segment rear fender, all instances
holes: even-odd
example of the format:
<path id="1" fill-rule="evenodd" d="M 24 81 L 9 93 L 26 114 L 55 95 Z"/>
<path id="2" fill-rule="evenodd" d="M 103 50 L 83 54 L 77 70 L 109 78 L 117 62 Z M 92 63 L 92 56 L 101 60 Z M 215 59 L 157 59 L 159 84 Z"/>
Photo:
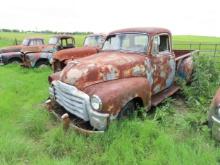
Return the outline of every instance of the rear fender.
<path id="1" fill-rule="evenodd" d="M 118 114 L 121 110 L 127 103 L 135 98 L 139 98 L 143 101 L 143 106 L 148 108 L 149 109 L 151 105 L 151 86 L 147 79 L 143 77 L 132 77 L 134 78 L 130 78 L 115 80 L 105 82 L 96 84 L 85 88 L 83 91 L 89 95 L 89 96 L 96 95 L 100 97 L 102 101 L 102 112 L 111 114 L 114 116 Z"/>
<path id="2" fill-rule="evenodd" d="M 181 78 L 185 80 L 187 81 L 185 82 L 189 82 L 191 80 L 193 71 L 193 57 L 191 56 L 189 57 L 187 57 L 183 59 L 180 59 L 180 61 L 178 61 L 177 71 L 177 75 Z"/>

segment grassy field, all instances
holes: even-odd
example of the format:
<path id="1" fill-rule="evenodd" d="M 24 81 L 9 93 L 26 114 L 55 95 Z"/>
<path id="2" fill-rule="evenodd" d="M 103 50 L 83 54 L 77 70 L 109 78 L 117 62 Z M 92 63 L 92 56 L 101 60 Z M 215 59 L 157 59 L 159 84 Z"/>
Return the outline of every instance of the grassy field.
<path id="1" fill-rule="evenodd" d="M 118 122 L 113 122 L 107 132 L 101 135 L 94 135 L 86 137 L 78 134 L 71 130 L 64 132 L 61 124 L 57 121 L 41 106 L 48 96 L 48 88 L 47 77 L 51 72 L 50 68 L 40 69 L 26 69 L 16 65 L 9 65 L 0 67 L 0 153 L 0 164 L 37 164 L 41 165 L 56 164 L 140 164 L 220 164 L 220 145 L 211 138 L 209 129 L 205 123 L 207 118 L 207 112 L 212 97 L 220 82 L 219 75 L 219 71 L 213 66 L 211 61 L 196 59 L 197 68 L 194 77 L 194 82 L 189 86 L 182 84 L 183 90 L 179 93 L 151 111 L 144 119 L 134 118 L 128 121 Z M 6 46 L 7 42 L 4 43 L 0 41 L 0 44 Z"/>

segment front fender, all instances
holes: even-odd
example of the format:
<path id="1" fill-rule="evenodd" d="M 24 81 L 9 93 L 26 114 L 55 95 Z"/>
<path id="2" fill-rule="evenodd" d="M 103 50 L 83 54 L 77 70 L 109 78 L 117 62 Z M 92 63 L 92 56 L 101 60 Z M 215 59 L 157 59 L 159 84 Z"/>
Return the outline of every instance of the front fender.
<path id="1" fill-rule="evenodd" d="M 126 104 L 130 101 L 135 98 L 141 98 L 143 102 L 144 107 L 150 107 L 151 105 L 151 88 L 150 84 L 145 77 L 134 77 L 130 78 L 115 80 L 105 82 L 96 84 L 85 88 L 83 91 L 89 95 L 89 96 L 96 95 L 100 97 L 102 101 L 103 106 L 102 111 L 104 113 L 108 113 L 113 115 L 117 115 Z"/>
<path id="2" fill-rule="evenodd" d="M 18 59 L 22 60 L 21 56 L 22 58 L 22 53 L 20 52 L 10 52 L 8 53 L 3 53 L 1 54 L 3 63 L 7 64 L 8 63 L 10 59 L 15 58 L 20 58 Z"/>
<path id="3" fill-rule="evenodd" d="M 34 53 L 26 53 L 25 55 L 25 59 L 26 63 L 29 63 L 27 64 L 32 66 L 30 67 L 34 67 L 36 65 L 37 61 L 39 61 L 41 59 L 45 59 L 49 61 L 51 64 L 52 62 L 52 57 L 53 53 L 49 52 L 36 52 Z"/>

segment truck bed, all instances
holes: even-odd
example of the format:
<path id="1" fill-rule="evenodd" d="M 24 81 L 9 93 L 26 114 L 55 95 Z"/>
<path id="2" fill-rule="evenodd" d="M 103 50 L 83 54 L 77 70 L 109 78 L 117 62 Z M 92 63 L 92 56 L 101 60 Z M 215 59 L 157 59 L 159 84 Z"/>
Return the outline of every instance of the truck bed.
<path id="1" fill-rule="evenodd" d="M 200 52 L 197 50 L 173 50 L 173 51 L 175 55 L 175 60 L 177 61 L 183 58 L 188 57 L 194 54 Z"/>

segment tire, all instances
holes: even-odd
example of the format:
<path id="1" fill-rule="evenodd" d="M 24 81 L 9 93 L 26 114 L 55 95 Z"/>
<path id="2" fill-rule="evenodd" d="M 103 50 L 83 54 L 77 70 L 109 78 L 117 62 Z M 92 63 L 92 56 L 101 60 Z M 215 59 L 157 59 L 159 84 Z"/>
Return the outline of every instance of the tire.
<path id="1" fill-rule="evenodd" d="M 133 117 L 134 113 L 135 109 L 136 111 L 135 102 L 133 101 L 128 102 L 124 107 L 123 107 L 121 111 L 118 115 L 118 118 L 119 120 L 124 119 L 129 119 Z"/>
<path id="2" fill-rule="evenodd" d="M 49 66 L 49 62 L 47 61 L 38 61 L 35 65 L 35 67 L 40 68 L 45 68 Z"/>

